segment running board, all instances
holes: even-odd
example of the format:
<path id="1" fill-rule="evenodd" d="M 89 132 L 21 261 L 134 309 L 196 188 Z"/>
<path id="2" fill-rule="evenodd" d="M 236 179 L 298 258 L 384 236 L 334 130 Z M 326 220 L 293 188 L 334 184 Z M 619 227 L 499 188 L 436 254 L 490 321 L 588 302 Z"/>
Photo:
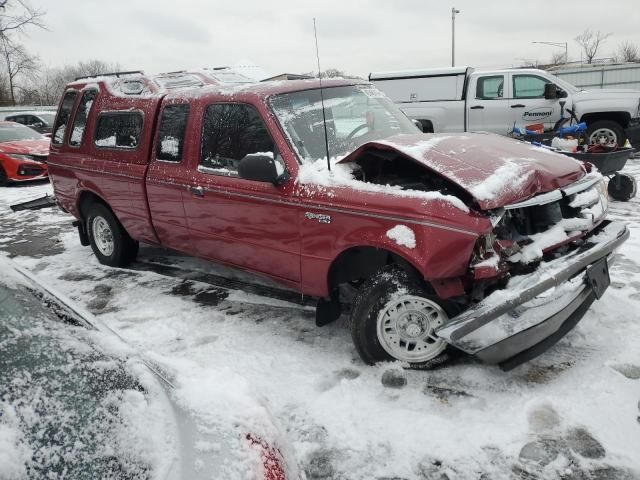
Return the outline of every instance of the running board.
<path id="1" fill-rule="evenodd" d="M 263 297 L 282 301 L 298 305 L 304 307 L 315 307 L 318 300 L 308 296 L 304 296 L 297 292 L 248 282 L 236 279 L 232 279 L 218 275 L 195 270 L 189 270 L 171 265 L 138 259 L 138 260 L 129 266 L 128 269 L 139 271 L 150 271 L 165 276 L 204 283 L 219 288 L 226 290 L 237 290 Z"/>
<path id="2" fill-rule="evenodd" d="M 56 206 L 55 200 L 52 196 L 46 195 L 45 196 L 24 202 L 12 205 L 10 207 L 12 211 L 35 210 Z"/>

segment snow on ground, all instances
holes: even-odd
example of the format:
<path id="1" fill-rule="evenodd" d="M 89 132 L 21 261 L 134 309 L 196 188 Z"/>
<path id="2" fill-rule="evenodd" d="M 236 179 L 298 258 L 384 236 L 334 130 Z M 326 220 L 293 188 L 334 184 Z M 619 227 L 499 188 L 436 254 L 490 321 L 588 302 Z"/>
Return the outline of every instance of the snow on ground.
<path id="1" fill-rule="evenodd" d="M 453 364 L 433 371 L 406 371 L 394 363 L 372 367 L 363 364 L 352 345 L 346 317 L 323 328 L 315 328 L 313 310 L 295 303 L 295 296 L 288 292 L 277 301 L 260 296 L 272 286 L 261 278 L 258 289 L 240 292 L 234 289 L 249 276 L 152 247 L 141 247 L 139 261 L 128 270 L 100 266 L 88 248 L 81 247 L 68 217 L 55 209 L 10 213 L 8 202 L 50 191 L 50 186 L 40 184 L 0 189 L 0 249 L 12 253 L 19 262 L 95 313 L 100 319 L 162 366 L 176 381 L 178 399 L 202 411 L 208 408 L 217 421 L 242 422 L 282 438 L 310 479 L 373 479 L 566 478 L 587 478 L 587 472 L 598 478 L 640 478 L 640 410 L 640 323 L 636 317 L 640 303 L 640 198 L 627 203 L 612 202 L 611 216 L 630 223 L 631 235 L 611 269 L 612 284 L 602 300 L 595 303 L 576 329 L 540 358 L 507 373 L 463 357 Z M 640 160 L 634 160 L 627 170 L 640 178 Z"/>

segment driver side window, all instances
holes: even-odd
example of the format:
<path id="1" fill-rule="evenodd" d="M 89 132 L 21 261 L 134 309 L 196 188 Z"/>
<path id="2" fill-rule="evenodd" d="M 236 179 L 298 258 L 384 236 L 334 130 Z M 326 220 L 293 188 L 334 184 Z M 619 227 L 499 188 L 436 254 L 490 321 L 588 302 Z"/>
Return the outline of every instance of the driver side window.
<path id="1" fill-rule="evenodd" d="M 259 153 L 270 156 L 276 155 L 276 164 L 279 171 L 283 160 L 275 153 L 275 145 L 264 122 L 255 107 L 245 104 L 220 103 L 208 106 L 205 113 L 202 136 L 201 155 L 199 170 L 204 173 L 208 173 L 226 176 L 237 176 L 238 166 L 242 158 L 249 154 Z"/>
<path id="2" fill-rule="evenodd" d="M 535 75 L 513 75 L 513 94 L 514 98 L 544 98 L 545 86 L 549 81 Z"/>

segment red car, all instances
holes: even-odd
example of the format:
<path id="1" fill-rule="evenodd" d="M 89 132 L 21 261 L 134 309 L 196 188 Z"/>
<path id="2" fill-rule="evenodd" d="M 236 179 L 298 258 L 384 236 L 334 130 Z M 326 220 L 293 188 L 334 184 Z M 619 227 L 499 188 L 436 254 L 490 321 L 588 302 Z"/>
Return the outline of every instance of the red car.
<path id="1" fill-rule="evenodd" d="M 169 84 L 145 75 L 81 79 L 66 86 L 54 128 L 49 166 L 56 199 L 61 207 L 76 217 L 82 244 L 91 246 L 100 263 L 122 267 L 136 258 L 139 242 L 159 245 L 263 275 L 318 300 L 316 322 L 319 326 L 339 317 L 343 305 L 350 304 L 352 338 L 361 357 L 368 364 L 395 359 L 423 369 L 446 360 L 451 346 L 507 370 L 541 353 L 570 330 L 609 285 L 608 261 L 629 233 L 625 225 L 605 220 L 608 203 L 605 181 L 597 171 L 563 155 L 490 134 L 424 135 L 390 100 L 368 83 L 351 80 L 326 81 L 323 91 L 316 80 L 234 85 L 197 85 L 198 77 L 186 73 Z M 327 157 L 338 159 L 328 171 Z"/>
<path id="2" fill-rule="evenodd" d="M 5 186 L 11 182 L 20 182 L 45 178 L 48 176 L 47 162 L 50 140 L 43 135 L 19 123 L 2 121 L 0 125 L 0 186 Z"/>

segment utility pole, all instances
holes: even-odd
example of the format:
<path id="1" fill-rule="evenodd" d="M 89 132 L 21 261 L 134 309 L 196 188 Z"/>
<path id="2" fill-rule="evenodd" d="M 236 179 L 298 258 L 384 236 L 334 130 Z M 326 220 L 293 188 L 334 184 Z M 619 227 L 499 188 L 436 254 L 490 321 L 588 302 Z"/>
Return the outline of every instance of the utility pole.
<path id="1" fill-rule="evenodd" d="M 451 11 L 452 13 L 452 67 L 456 66 L 455 65 L 455 16 L 460 13 L 460 10 L 458 10 L 454 7 L 453 6 Z"/>

